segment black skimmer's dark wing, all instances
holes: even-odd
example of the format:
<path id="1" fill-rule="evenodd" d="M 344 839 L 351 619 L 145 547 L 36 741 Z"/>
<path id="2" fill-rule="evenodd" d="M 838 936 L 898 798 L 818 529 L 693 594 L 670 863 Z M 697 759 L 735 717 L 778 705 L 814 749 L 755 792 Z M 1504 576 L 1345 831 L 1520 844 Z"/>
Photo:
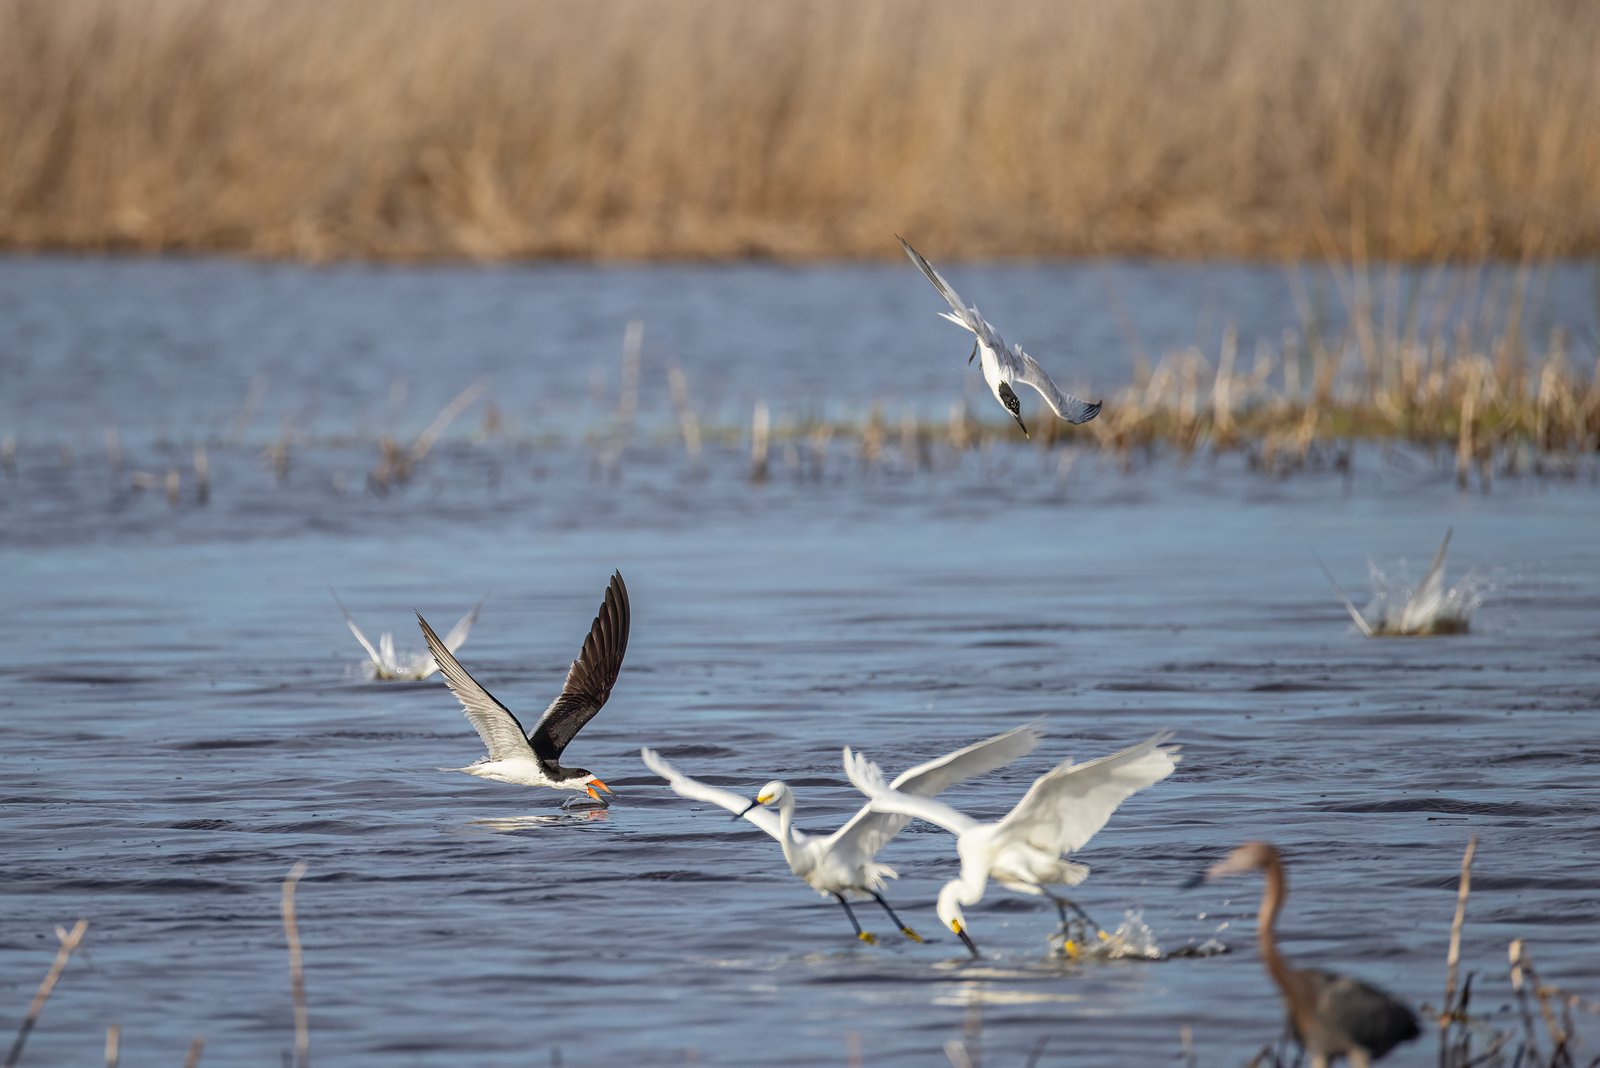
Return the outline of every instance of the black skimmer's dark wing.
<path id="1" fill-rule="evenodd" d="M 627 590 L 619 572 L 614 572 L 600 608 L 578 658 L 572 663 L 561 693 L 546 710 L 527 740 L 541 761 L 555 761 L 578 733 L 604 706 L 618 677 L 629 639 L 630 611 Z"/>
<path id="2" fill-rule="evenodd" d="M 517 718 L 472 677 L 419 613 L 417 617 L 431 654 L 440 672 L 462 706 L 466 717 L 474 727 L 487 748 L 490 760 L 496 761 L 519 758 L 529 759 L 531 755 L 528 741 Z"/>

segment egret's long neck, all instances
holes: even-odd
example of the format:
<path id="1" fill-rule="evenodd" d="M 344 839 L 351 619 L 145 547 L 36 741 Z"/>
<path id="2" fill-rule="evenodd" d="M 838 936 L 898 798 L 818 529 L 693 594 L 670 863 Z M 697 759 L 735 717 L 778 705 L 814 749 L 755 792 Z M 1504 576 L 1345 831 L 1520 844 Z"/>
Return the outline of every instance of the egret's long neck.
<path id="1" fill-rule="evenodd" d="M 1291 979 L 1291 970 L 1278 951 L 1275 939 L 1275 924 L 1287 893 L 1286 880 L 1280 859 L 1273 854 L 1264 866 L 1265 885 L 1258 918 L 1258 936 L 1259 954 L 1269 975 L 1283 992 L 1292 1013 L 1297 1012 L 1296 991 Z"/>
<path id="2" fill-rule="evenodd" d="M 974 905 L 982 899 L 990 873 L 987 864 L 969 863 L 962 857 L 961 876 L 950 884 L 957 887 L 956 898 L 963 905 Z"/>
<path id="3" fill-rule="evenodd" d="M 793 831 L 793 821 L 795 802 L 792 793 L 786 792 L 780 802 L 778 808 L 780 835 L 779 842 L 786 860 L 792 872 L 799 873 L 798 861 L 799 857 L 798 846 Z"/>

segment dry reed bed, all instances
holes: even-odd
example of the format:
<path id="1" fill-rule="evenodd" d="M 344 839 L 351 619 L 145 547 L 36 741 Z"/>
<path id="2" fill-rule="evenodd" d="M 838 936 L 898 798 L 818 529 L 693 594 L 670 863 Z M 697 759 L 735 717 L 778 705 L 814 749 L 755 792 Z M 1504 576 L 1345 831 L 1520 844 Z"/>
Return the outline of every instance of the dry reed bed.
<path id="1" fill-rule="evenodd" d="M 944 256 L 1123 252 L 1424 258 L 1597 252 L 1600 234 L 1600 5 L 1562 0 L 1351 0 L 1223 0 L 1198 6 L 1183 0 L 1009 0 L 979 7 L 956 0 L 814 0 L 777 5 L 714 0 L 481 0 L 449 6 L 422 0 L 0 0 L 0 249 L 217 250 L 292 257 L 515 257 L 892 256 L 891 232 L 902 231 Z"/>

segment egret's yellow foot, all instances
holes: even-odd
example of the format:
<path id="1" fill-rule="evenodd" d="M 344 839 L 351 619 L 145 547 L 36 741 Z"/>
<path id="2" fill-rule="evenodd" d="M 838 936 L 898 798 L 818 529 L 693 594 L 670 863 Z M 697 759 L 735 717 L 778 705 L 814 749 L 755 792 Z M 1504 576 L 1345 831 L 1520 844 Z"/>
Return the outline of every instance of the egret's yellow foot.
<path id="1" fill-rule="evenodd" d="M 1099 940 L 1105 942 L 1110 940 L 1110 936 L 1102 930 L 1098 930 L 1097 933 Z"/>
<path id="2" fill-rule="evenodd" d="M 863 931 L 858 934 L 859 939 L 869 944 L 877 944 L 877 937 L 870 932 Z"/>
<path id="3" fill-rule="evenodd" d="M 1080 958 L 1080 951 L 1075 941 L 1068 939 L 1063 942 L 1063 950 L 1070 959 L 1075 961 Z"/>
<path id="4" fill-rule="evenodd" d="M 924 939 L 908 926 L 901 928 L 902 933 L 909 939 L 917 943 L 923 943 Z"/>

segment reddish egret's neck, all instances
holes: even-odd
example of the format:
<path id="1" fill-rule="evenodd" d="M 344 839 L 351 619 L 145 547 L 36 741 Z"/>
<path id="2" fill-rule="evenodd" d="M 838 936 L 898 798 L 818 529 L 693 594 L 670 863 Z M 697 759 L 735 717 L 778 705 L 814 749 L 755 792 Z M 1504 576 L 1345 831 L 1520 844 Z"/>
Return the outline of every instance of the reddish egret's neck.
<path id="1" fill-rule="evenodd" d="M 1263 865 L 1265 884 L 1258 920 L 1259 955 L 1270 976 L 1279 987 L 1288 1003 L 1291 1014 L 1297 1016 L 1302 1007 L 1296 1003 L 1296 987 L 1291 978 L 1291 971 L 1279 953 L 1275 939 L 1275 924 L 1287 892 L 1285 873 L 1279 856 L 1273 850 Z"/>

